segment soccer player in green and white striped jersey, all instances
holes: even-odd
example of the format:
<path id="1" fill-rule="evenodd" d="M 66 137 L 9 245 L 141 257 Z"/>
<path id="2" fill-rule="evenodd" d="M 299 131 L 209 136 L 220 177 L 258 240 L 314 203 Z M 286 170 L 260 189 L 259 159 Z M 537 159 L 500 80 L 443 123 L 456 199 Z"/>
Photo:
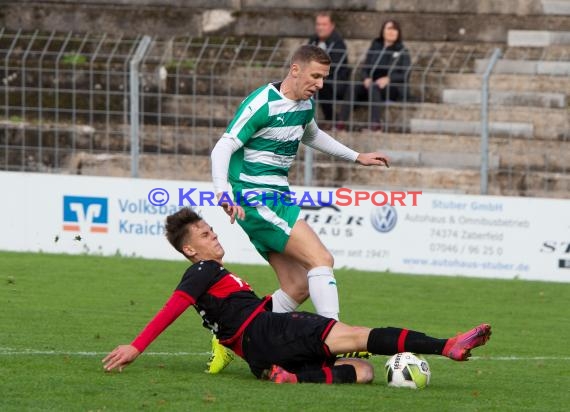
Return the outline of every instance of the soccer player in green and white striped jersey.
<path id="1" fill-rule="evenodd" d="M 310 296 L 318 314 L 338 320 L 339 307 L 337 290 L 333 272 L 333 257 L 308 224 L 299 218 L 300 208 L 296 205 L 285 204 L 272 195 L 289 191 L 288 172 L 301 143 L 328 154 L 365 165 L 388 165 L 388 158 L 382 153 L 358 153 L 345 146 L 318 128 L 315 119 L 315 104 L 312 97 L 323 85 L 323 79 L 329 75 L 330 58 L 320 47 L 305 44 L 297 49 L 292 57 L 289 73 L 282 82 L 267 84 L 254 91 L 241 104 L 234 118 L 212 152 L 212 173 L 215 192 L 222 199 L 229 190 L 228 182 L 236 199 L 248 192 L 264 193 L 255 199 L 248 198 L 250 206 L 247 202 L 226 202 L 222 205 L 233 223 L 236 218 L 258 251 L 270 264 L 276 272 L 281 287 L 273 295 L 273 312 L 291 312 Z"/>

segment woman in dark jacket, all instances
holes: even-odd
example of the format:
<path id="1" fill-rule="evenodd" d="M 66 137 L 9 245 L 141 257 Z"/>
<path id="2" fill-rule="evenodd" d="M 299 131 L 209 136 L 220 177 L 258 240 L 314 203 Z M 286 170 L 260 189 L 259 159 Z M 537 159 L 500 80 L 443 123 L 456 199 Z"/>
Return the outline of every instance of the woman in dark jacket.
<path id="1" fill-rule="evenodd" d="M 411 62 L 409 51 L 403 46 L 400 26 L 396 20 L 388 20 L 382 26 L 378 38 L 374 39 L 367 53 L 361 72 L 363 78 L 362 83 L 357 84 L 354 89 L 354 96 L 346 96 L 348 100 L 365 101 L 369 101 L 369 116 L 370 128 L 374 130 L 380 130 L 380 103 L 387 101 L 398 101 L 407 100 L 408 79 L 410 70 Z M 342 120 L 347 121 L 350 114 L 350 105 L 345 105 L 342 115 Z"/>

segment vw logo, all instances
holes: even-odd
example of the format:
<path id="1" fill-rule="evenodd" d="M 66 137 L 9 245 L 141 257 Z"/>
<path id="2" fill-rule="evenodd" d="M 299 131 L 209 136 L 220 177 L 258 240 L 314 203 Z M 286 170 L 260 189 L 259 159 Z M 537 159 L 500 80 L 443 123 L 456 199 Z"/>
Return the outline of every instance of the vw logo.
<path id="1" fill-rule="evenodd" d="M 397 214 L 396 210 L 392 205 L 385 205 L 373 208 L 371 214 L 371 222 L 373 227 L 378 231 L 382 233 L 386 233 L 391 231 L 395 226 L 397 222 Z"/>

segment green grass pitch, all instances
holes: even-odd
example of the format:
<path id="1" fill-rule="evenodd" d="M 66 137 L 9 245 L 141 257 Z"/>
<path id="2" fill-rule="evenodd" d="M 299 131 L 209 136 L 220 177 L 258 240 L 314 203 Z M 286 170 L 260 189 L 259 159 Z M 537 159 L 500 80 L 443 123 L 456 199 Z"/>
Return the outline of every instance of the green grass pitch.
<path id="1" fill-rule="evenodd" d="M 187 263 L 128 258 L 12 253 L 0 253 L 0 411 L 41 410 L 106 411 L 155 410 L 192 411 L 449 411 L 547 411 L 568 410 L 568 389 L 570 385 L 570 284 L 373 273 L 345 270 L 336 270 L 341 300 L 341 319 L 347 323 L 371 326 L 401 326 L 416 329 L 438 337 L 447 337 L 482 322 L 491 322 L 494 334 L 487 346 L 474 351 L 475 359 L 463 364 L 432 356 L 427 357 L 432 369 L 431 385 L 423 391 L 388 388 L 383 380 L 384 355 L 371 358 L 377 372 L 375 383 L 368 385 L 277 385 L 256 380 L 240 358 L 219 375 L 211 376 L 204 373 L 211 338 L 193 309 L 183 315 L 133 364 L 120 373 L 103 373 L 101 358 L 118 344 L 129 343 L 164 303 L 187 267 Z M 230 268 L 248 281 L 260 295 L 273 292 L 277 281 L 269 267 L 226 264 Z"/>

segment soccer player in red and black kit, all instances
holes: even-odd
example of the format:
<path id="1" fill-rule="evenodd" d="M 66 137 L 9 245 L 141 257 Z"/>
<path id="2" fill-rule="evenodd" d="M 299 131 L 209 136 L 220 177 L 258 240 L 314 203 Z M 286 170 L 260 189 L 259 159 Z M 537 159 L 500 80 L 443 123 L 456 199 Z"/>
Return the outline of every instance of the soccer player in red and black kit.
<path id="1" fill-rule="evenodd" d="M 471 349 L 485 344 L 491 335 L 491 325 L 483 324 L 451 339 L 437 339 L 412 330 L 390 327 L 377 328 L 355 327 L 315 314 L 304 312 L 276 313 L 271 311 L 271 297 L 259 298 L 245 281 L 229 271 L 222 264 L 224 250 L 212 228 L 197 214 L 189 208 L 184 208 L 166 218 L 166 235 L 170 243 L 194 264 L 187 269 L 178 286 L 164 306 L 130 345 L 120 345 L 103 359 L 104 370 L 120 369 L 134 361 L 160 334 L 190 306 L 194 306 L 203 320 L 203 325 L 213 331 L 223 345 L 231 349 L 245 360 L 256 377 L 270 380 L 277 383 L 317 382 L 328 383 L 366 383 L 372 381 L 374 374 L 371 363 L 361 359 L 337 358 L 336 355 L 351 352 L 367 351 L 373 354 L 390 355 L 404 351 L 445 356 L 457 361 L 467 361 Z"/>

